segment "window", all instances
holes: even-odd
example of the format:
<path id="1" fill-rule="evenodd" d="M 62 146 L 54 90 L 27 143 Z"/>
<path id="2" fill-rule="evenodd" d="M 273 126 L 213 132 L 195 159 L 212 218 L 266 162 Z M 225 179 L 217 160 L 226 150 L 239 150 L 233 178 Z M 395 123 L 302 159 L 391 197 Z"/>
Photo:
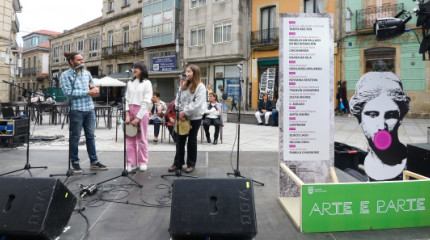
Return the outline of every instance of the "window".
<path id="1" fill-rule="evenodd" d="M 277 32 L 275 28 L 276 28 L 276 7 L 274 6 L 273 6 L 261 9 L 261 29 L 260 27 L 261 33 L 261 38 L 262 42 L 267 42 L 273 40 L 274 36 Z"/>
<path id="2" fill-rule="evenodd" d="M 127 26 L 123 28 L 123 43 L 125 44 L 129 43 L 129 27 Z"/>
<path id="3" fill-rule="evenodd" d="M 31 60 L 32 59 L 28 58 L 28 69 L 31 69 Z M 54 55 L 55 53 L 55 48 L 54 50 Z"/>
<path id="4" fill-rule="evenodd" d="M 38 37 L 32 37 L 31 42 L 31 46 L 37 46 L 38 44 Z"/>
<path id="5" fill-rule="evenodd" d="M 123 6 L 129 6 L 130 4 L 130 0 L 124 0 L 124 2 Z"/>
<path id="6" fill-rule="evenodd" d="M 206 0 L 191 0 L 190 8 L 195 8 L 204 6 L 206 4 Z"/>
<path id="7" fill-rule="evenodd" d="M 36 69 L 36 56 L 34 56 L 33 59 L 33 67 L 35 71 Z"/>
<path id="8" fill-rule="evenodd" d="M 218 43 L 227 42 L 232 40 L 231 26 L 231 22 L 227 22 L 223 23 L 214 25 L 214 43 Z"/>
<path id="9" fill-rule="evenodd" d="M 395 48 L 383 47 L 379 47 L 381 48 L 374 48 L 365 50 L 364 53 L 366 61 L 366 72 L 395 72 L 395 56 L 396 52 Z"/>
<path id="10" fill-rule="evenodd" d="M 113 74 L 113 65 L 107 65 L 107 69 L 108 73 L 106 74 L 110 75 Z"/>
<path id="11" fill-rule="evenodd" d="M 108 4 L 108 12 L 110 12 L 114 11 L 114 1 L 112 0 L 113 1 L 109 1 Z"/>
<path id="12" fill-rule="evenodd" d="M 25 59 L 23 59 L 23 70 L 25 70 Z"/>
<path id="13" fill-rule="evenodd" d="M 324 11 L 324 0 L 305 0 L 305 5 L 304 10 L 305 8 L 305 13 L 323 13 Z"/>
<path id="14" fill-rule="evenodd" d="M 64 45 L 64 53 L 72 51 L 71 50 L 71 45 L 72 44 L 68 43 Z M 67 62 L 67 59 L 68 58 L 64 57 L 64 62 Z"/>
<path id="15" fill-rule="evenodd" d="M 59 55 L 60 51 L 60 47 L 54 47 L 54 63 L 58 63 L 59 62 L 59 58 L 60 54 Z M 30 64 L 30 60 L 29 59 L 29 64 Z M 30 69 L 30 65 L 29 66 Z"/>
<path id="16" fill-rule="evenodd" d="M 203 28 L 198 28 L 194 29 L 191 29 L 190 32 L 190 46 L 196 46 L 205 44 L 205 29 Z"/>
<path id="17" fill-rule="evenodd" d="M 113 31 L 109 31 L 108 34 L 108 47 L 112 47 L 113 45 Z"/>
<path id="18" fill-rule="evenodd" d="M 98 52 L 98 36 L 97 36 L 90 38 L 89 47 L 89 56 L 92 57 L 96 57 Z"/>
<path id="19" fill-rule="evenodd" d="M 77 52 L 79 53 L 83 53 L 84 51 L 84 40 L 79 40 L 77 43 Z"/>

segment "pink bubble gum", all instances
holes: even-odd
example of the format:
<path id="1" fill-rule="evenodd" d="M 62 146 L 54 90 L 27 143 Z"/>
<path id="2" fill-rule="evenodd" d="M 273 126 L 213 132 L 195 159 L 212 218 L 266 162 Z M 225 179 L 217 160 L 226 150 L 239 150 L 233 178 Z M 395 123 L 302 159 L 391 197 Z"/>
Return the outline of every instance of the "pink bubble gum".
<path id="1" fill-rule="evenodd" d="M 376 148 L 380 150 L 385 150 L 389 148 L 392 142 L 392 138 L 389 132 L 385 130 L 381 130 L 375 134 L 373 141 Z"/>

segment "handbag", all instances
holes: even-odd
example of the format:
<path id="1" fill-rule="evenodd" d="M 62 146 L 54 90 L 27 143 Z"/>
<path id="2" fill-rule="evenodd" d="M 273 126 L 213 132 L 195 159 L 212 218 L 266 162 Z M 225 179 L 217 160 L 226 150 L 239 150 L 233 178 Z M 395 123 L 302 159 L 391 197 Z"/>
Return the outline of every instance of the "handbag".
<path id="1" fill-rule="evenodd" d="M 345 109 L 343 102 L 340 103 L 340 108 L 341 110 Z"/>
<path id="2" fill-rule="evenodd" d="M 140 127 L 139 123 L 136 127 L 134 126 L 130 123 L 128 124 L 123 124 L 123 130 L 125 131 L 125 135 L 129 137 L 135 137 L 140 131 Z"/>
<path id="3" fill-rule="evenodd" d="M 176 121 L 175 119 L 174 130 L 177 134 L 181 136 L 188 135 L 191 129 L 191 124 L 189 120 L 181 121 Z M 178 131 L 178 124 L 179 126 L 179 134 Z"/>

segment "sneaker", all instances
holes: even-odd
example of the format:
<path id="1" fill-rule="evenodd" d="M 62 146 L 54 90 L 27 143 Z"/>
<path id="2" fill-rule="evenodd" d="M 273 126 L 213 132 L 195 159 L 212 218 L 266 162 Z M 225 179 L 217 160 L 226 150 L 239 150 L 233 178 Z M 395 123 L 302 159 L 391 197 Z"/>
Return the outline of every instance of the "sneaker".
<path id="1" fill-rule="evenodd" d="M 136 169 L 135 165 L 134 167 L 130 165 L 127 165 L 126 169 L 128 172 L 132 172 Z"/>
<path id="2" fill-rule="evenodd" d="M 90 169 L 93 170 L 108 170 L 107 166 L 104 165 L 99 162 L 93 164 L 91 164 Z"/>
<path id="3" fill-rule="evenodd" d="M 146 171 L 148 168 L 146 164 L 143 164 L 139 166 L 139 170 L 142 171 Z"/>
<path id="4" fill-rule="evenodd" d="M 73 173 L 83 173 L 82 169 L 80 167 L 79 163 L 72 163 L 73 171 Z"/>
<path id="5" fill-rule="evenodd" d="M 262 121 L 261 123 L 258 123 L 258 125 L 263 125 Z"/>

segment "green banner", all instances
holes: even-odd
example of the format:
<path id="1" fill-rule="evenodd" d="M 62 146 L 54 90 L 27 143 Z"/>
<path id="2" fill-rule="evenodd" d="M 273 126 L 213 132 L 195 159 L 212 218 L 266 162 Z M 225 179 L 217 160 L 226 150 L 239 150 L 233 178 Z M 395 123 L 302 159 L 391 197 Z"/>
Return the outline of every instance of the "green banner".
<path id="1" fill-rule="evenodd" d="M 302 232 L 319 232 L 342 231 L 398 228 L 428 226 L 430 226 L 430 181 L 406 181 L 404 182 L 379 182 L 347 184 L 304 185 L 302 189 Z"/>

